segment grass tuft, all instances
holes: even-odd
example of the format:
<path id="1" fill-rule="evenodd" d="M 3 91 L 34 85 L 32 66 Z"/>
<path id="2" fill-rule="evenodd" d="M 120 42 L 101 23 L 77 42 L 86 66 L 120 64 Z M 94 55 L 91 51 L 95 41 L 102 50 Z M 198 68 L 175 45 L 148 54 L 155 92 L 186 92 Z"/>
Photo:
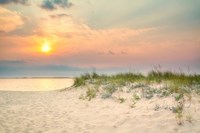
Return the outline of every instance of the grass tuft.
<path id="1" fill-rule="evenodd" d="M 184 122 L 183 117 L 185 117 L 185 120 L 192 123 L 192 115 L 184 116 L 184 110 L 186 101 L 188 103 L 186 108 L 189 108 L 191 104 L 192 94 L 193 93 L 200 95 L 200 75 L 187 75 L 183 73 L 178 73 L 167 71 L 164 72 L 157 69 L 150 72 L 146 75 L 142 75 L 141 73 L 122 73 L 114 75 L 100 75 L 96 73 L 91 74 L 87 73 L 79 77 L 75 78 L 74 86 L 76 87 L 87 86 L 91 87 L 86 89 L 85 95 L 81 94 L 78 99 L 87 100 L 91 100 L 96 97 L 97 94 L 100 93 L 102 99 L 107 99 L 112 97 L 113 93 L 128 93 L 133 94 L 131 98 L 132 102 L 129 108 L 135 108 L 136 102 L 143 98 L 150 99 L 157 95 L 160 98 L 170 96 L 174 97 L 174 99 L 176 106 L 171 108 L 167 107 L 163 108 L 173 110 L 171 111 L 176 114 L 176 120 L 178 125 L 182 125 Z M 121 103 L 125 102 L 125 98 L 118 97 L 117 100 L 120 104 Z M 154 111 L 162 110 L 162 107 L 158 105 L 155 105 Z M 160 86 L 161 87 L 157 87 L 157 85 Z"/>

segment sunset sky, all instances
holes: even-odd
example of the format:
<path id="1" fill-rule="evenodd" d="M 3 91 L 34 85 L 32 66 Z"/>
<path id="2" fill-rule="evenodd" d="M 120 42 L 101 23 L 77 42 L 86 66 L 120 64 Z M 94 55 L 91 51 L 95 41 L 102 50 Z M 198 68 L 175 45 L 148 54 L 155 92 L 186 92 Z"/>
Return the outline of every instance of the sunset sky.
<path id="1" fill-rule="evenodd" d="M 174 69 L 180 68 L 189 70 L 200 74 L 200 0 L 0 0 L 0 76 L 15 75 L 24 72 L 24 76 L 31 75 L 37 71 L 42 75 L 56 75 L 56 73 L 62 73 L 66 70 L 75 70 L 94 67 L 98 70 L 119 70 L 131 68 L 136 70 L 151 69 L 153 65 L 160 65 L 165 68 Z M 45 43 L 48 46 L 44 48 Z"/>

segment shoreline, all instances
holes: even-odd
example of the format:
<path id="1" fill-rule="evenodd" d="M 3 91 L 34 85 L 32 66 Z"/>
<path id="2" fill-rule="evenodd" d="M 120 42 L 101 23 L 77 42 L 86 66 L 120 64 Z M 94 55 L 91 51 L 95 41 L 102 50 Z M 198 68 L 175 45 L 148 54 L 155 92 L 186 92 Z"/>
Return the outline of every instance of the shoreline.
<path id="1" fill-rule="evenodd" d="M 71 76 L 73 77 L 0 77 L 0 79 L 75 79 L 75 77 Z"/>
<path id="2" fill-rule="evenodd" d="M 0 79 L 0 91 L 27 91 L 25 92 L 30 91 L 30 92 L 39 91 L 57 91 L 65 89 L 69 87 L 73 86 L 74 82 L 74 78 L 33 78 L 35 79 L 31 78 L 22 79 L 24 78 L 21 78 L 17 79 Z"/>

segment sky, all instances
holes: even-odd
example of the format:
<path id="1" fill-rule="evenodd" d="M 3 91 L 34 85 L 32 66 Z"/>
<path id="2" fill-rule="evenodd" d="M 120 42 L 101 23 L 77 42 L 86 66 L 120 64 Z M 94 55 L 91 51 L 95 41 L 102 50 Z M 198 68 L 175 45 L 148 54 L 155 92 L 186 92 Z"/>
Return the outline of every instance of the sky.
<path id="1" fill-rule="evenodd" d="M 0 0 L 0 76 L 15 76 L 19 75 L 28 76 L 34 75 L 47 76 L 62 76 L 69 75 L 69 71 L 93 70 L 93 69 L 106 72 L 114 70 L 118 72 L 125 71 L 141 71 L 150 70 L 154 66 L 160 65 L 163 69 L 178 70 L 185 70 L 200 74 L 200 0 Z M 41 47 L 47 43 L 52 50 L 47 53 L 42 52 Z"/>

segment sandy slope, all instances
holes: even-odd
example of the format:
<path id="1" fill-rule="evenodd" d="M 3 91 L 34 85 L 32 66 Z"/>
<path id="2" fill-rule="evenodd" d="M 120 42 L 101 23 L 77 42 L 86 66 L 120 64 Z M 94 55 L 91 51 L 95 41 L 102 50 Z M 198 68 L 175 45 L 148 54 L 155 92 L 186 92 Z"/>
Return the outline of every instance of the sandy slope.
<path id="1" fill-rule="evenodd" d="M 82 91 L 83 90 L 70 90 L 59 92 L 60 91 L 40 92 L 0 92 L 0 133 L 40 133 L 44 132 L 51 133 L 91 133 L 118 133 L 153 133 L 157 132 L 158 133 L 162 132 L 167 133 L 171 132 L 178 133 L 200 133 L 200 98 L 198 97 L 193 98 L 191 107 L 185 110 L 185 113 L 190 112 L 193 118 L 192 123 L 185 121 L 182 126 L 177 125 L 174 112 L 173 114 L 167 107 L 174 104 L 172 98 L 153 98 L 149 100 L 141 99 L 143 100 L 138 101 L 134 108 L 130 108 L 130 102 L 128 98 L 126 102 L 121 104 L 115 100 L 111 99 L 102 100 L 99 96 L 91 101 L 81 100 L 78 98 Z M 158 104 L 160 107 L 156 112 L 155 107 Z"/>

